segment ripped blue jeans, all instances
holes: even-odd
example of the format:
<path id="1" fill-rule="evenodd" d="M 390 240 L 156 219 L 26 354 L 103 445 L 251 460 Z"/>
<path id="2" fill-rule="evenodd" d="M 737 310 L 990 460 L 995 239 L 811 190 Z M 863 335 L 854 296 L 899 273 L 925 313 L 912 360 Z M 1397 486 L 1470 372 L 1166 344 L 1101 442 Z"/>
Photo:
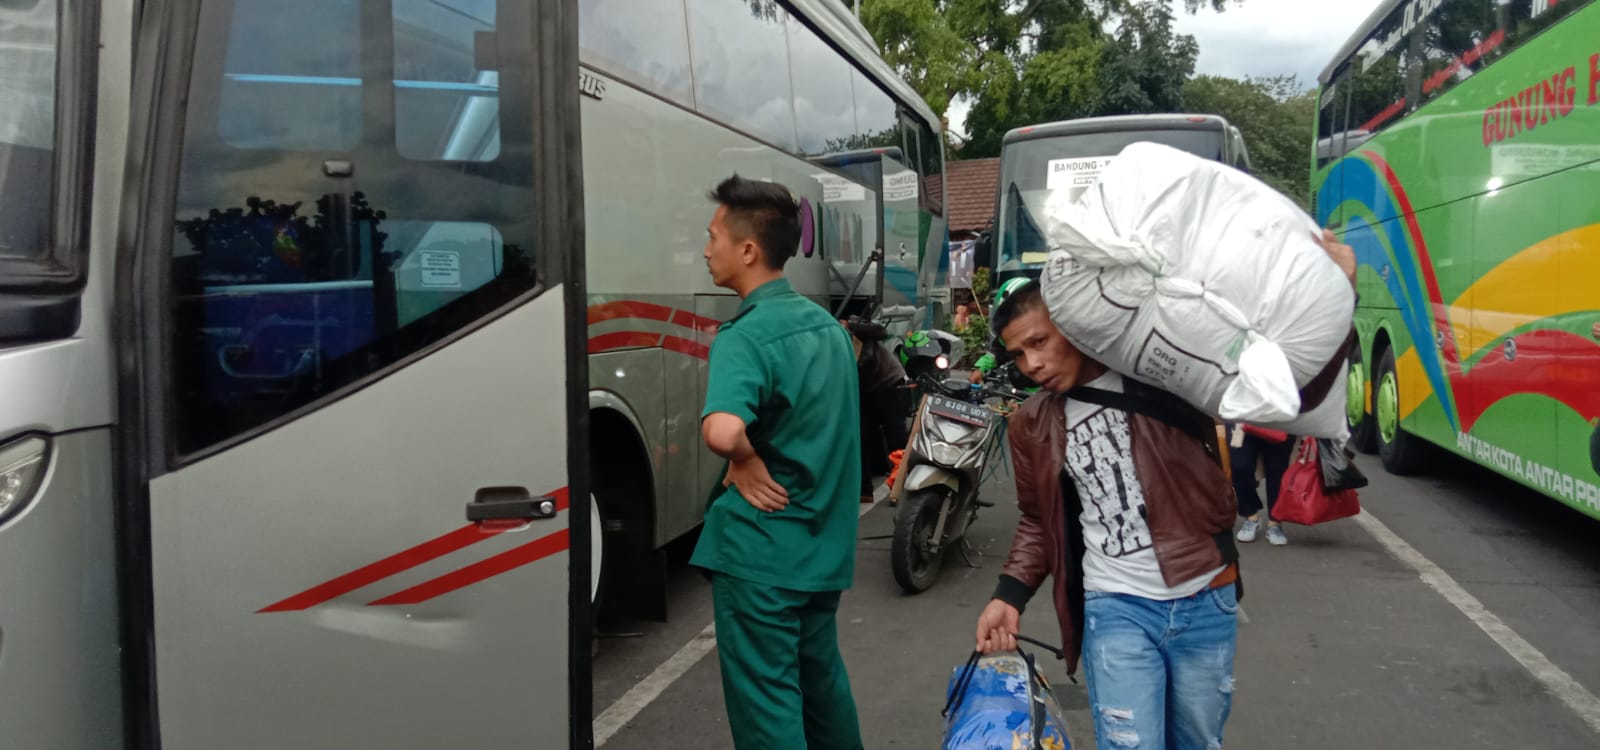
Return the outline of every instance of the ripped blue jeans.
<path id="1" fill-rule="evenodd" d="M 1236 645 L 1238 604 L 1233 586 L 1225 586 L 1173 601 L 1158 601 L 1130 595 L 1099 592 L 1086 592 L 1082 654 L 1099 750 L 1219 750 L 1234 688 L 1233 665 Z"/>

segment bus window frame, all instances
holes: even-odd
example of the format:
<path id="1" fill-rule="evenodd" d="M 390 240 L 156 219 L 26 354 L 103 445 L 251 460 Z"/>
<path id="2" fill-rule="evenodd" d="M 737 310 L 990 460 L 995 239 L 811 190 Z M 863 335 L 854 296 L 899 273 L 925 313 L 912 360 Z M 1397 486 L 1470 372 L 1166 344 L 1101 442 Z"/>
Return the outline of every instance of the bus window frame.
<path id="1" fill-rule="evenodd" d="M 0 343 L 15 340 L 51 340 L 70 337 L 77 331 L 80 319 L 81 295 L 86 283 L 92 191 L 84 188 L 91 183 L 94 157 L 95 97 L 98 84 L 100 4 L 83 0 L 58 0 L 57 27 L 52 197 L 48 217 L 49 234 L 44 253 L 38 258 L 0 258 Z"/>

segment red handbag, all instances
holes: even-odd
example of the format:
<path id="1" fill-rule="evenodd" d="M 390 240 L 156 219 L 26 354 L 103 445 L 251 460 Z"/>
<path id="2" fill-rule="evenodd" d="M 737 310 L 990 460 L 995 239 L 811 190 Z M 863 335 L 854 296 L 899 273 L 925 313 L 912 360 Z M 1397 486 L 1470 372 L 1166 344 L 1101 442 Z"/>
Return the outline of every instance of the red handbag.
<path id="1" fill-rule="evenodd" d="M 1239 425 L 1241 430 L 1248 434 L 1275 444 L 1283 443 L 1289 440 L 1289 435 L 1285 432 L 1268 428 L 1259 427 L 1247 423 Z"/>
<path id="2" fill-rule="evenodd" d="M 1360 514 L 1357 491 L 1353 489 L 1330 491 L 1325 489 L 1322 469 L 1318 457 L 1318 444 L 1316 438 L 1304 437 L 1297 443 L 1293 460 L 1284 475 L 1279 494 L 1270 511 L 1271 520 L 1310 526 Z"/>

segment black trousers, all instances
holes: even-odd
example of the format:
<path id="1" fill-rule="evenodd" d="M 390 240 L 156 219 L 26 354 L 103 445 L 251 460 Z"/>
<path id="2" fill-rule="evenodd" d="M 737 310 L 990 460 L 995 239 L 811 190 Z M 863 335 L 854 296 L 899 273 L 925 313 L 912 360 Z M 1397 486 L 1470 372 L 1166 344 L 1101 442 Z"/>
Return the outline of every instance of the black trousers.
<path id="1" fill-rule="evenodd" d="M 1269 513 L 1272 505 L 1277 499 L 1284 475 L 1292 458 L 1296 440 L 1292 438 L 1282 443 L 1274 443 L 1253 435 L 1246 434 L 1240 447 L 1230 447 L 1230 461 L 1234 488 L 1238 501 L 1238 512 L 1241 517 L 1248 517 L 1259 513 L 1263 508 L 1261 497 L 1257 493 L 1256 465 L 1258 460 L 1264 461 L 1266 488 L 1266 508 Z"/>
<path id="2" fill-rule="evenodd" d="M 863 391 L 861 395 L 861 406 L 862 486 L 864 491 L 871 491 L 871 476 L 887 474 L 891 467 L 888 456 L 891 452 L 903 449 L 908 441 L 907 419 L 899 391 L 893 388 Z"/>

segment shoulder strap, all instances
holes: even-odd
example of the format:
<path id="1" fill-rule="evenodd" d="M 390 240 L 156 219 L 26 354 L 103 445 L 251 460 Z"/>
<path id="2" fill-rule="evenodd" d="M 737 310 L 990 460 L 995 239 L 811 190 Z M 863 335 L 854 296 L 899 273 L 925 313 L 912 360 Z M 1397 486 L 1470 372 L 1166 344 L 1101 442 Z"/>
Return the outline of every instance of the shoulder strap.
<path id="1" fill-rule="evenodd" d="M 1178 429 L 1205 444 L 1214 438 L 1215 427 L 1213 422 L 1197 411 L 1164 392 L 1137 395 L 1083 386 L 1068 391 L 1067 398 L 1151 417 Z"/>

